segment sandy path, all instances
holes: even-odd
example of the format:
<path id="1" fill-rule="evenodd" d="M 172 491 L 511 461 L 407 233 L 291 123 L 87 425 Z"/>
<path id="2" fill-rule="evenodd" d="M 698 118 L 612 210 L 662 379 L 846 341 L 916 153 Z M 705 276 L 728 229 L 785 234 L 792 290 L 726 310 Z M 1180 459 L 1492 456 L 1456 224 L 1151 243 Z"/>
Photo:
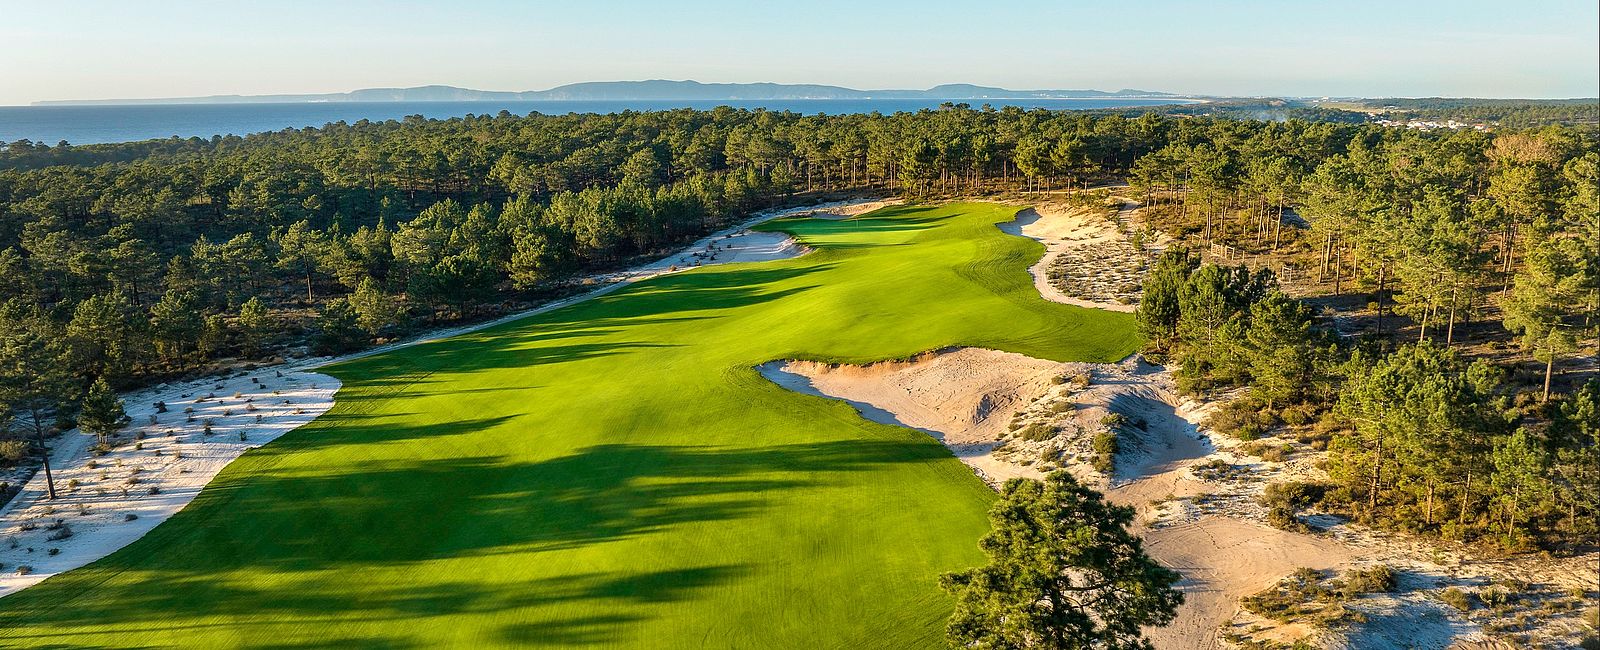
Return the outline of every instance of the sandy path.
<path id="1" fill-rule="evenodd" d="M 50 456 L 59 498 L 47 500 L 44 472 L 37 473 L 0 511 L 0 598 L 57 574 L 88 564 L 135 541 L 190 503 L 223 468 L 247 451 L 268 443 L 331 409 L 340 381 L 310 369 L 487 328 L 591 299 L 644 279 L 700 266 L 793 258 L 808 251 L 786 234 L 749 230 L 759 223 L 787 216 L 857 214 L 885 205 L 884 201 L 846 201 L 806 207 L 762 212 L 740 224 L 704 237 L 677 253 L 637 268 L 585 278 L 586 283 L 601 284 L 598 289 L 488 322 L 430 332 L 414 339 L 342 356 L 304 359 L 225 377 L 162 385 L 122 396 L 132 423 L 119 434 L 120 440 L 108 454 L 92 451 L 93 437 L 73 429 L 52 442 Z M 158 414 L 154 403 L 163 401 L 170 411 Z"/>

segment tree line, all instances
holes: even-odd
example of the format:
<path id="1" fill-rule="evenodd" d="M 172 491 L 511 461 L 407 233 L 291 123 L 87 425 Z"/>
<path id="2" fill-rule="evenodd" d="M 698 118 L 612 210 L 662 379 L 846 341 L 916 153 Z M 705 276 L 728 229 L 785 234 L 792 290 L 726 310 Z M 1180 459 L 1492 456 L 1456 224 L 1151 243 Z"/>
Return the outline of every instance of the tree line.
<path id="1" fill-rule="evenodd" d="M 1374 333 L 1392 338 L 1406 326 L 1422 347 L 1452 348 L 1461 322 L 1495 317 L 1544 363 L 1547 376 L 1596 334 L 1600 271 L 1600 152 L 1590 131 L 1560 127 L 1533 130 L 1426 132 L 1328 121 L 1268 121 L 1205 116 L 997 110 L 955 104 L 914 113 L 827 116 L 726 108 L 598 115 L 501 115 L 336 124 L 238 137 L 176 139 L 83 147 L 13 142 L 0 150 L 0 376 L 9 429 L 36 432 L 67 425 L 96 381 L 117 389 L 192 371 L 224 358 L 257 358 L 300 345 L 331 353 L 399 335 L 420 324 L 463 318 L 561 289 L 566 279 L 678 246 L 756 209 L 825 192 L 891 192 L 915 197 L 1074 188 L 1127 178 L 1157 222 L 1206 250 L 1213 244 L 1285 260 L 1283 266 L 1339 294 L 1362 292 L 1377 305 Z M 1250 385 L 1272 413 L 1328 412 L 1348 373 L 1352 345 L 1311 324 L 1310 307 L 1285 295 L 1261 273 L 1203 265 L 1192 255 L 1161 260 L 1147 281 L 1146 311 L 1166 313 L 1146 330 L 1157 346 L 1173 346 L 1187 387 Z M 1551 412 L 1571 402 L 1549 381 L 1524 440 L 1553 460 L 1563 448 Z M 1388 467 L 1360 496 L 1397 500 L 1404 473 Z M 1480 473 L 1467 495 L 1488 504 L 1493 480 Z M 1397 354 L 1390 345 L 1358 358 L 1377 365 Z M 1518 505 L 1517 529 L 1542 520 Z"/>

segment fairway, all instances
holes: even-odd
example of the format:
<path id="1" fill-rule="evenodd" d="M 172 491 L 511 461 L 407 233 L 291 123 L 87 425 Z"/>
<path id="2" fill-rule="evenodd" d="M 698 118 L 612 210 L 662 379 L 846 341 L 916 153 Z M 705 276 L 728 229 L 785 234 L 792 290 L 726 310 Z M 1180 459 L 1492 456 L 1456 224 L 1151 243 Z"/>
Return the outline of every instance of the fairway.
<path id="1" fill-rule="evenodd" d="M 583 303 L 474 333 L 344 363 L 324 370 L 345 382 L 332 412 L 230 465 L 189 507 L 146 537 L 103 560 L 0 601 L 0 645 L 96 647 L 388 647 L 509 645 L 663 647 L 939 647 L 952 603 L 936 586 L 939 573 L 976 564 L 992 491 L 940 444 L 920 432 L 869 423 L 841 402 L 790 393 L 760 378 L 753 366 L 785 357 L 865 363 L 955 345 L 995 348 L 1053 360 L 1116 361 L 1138 348 L 1131 316 L 1042 301 L 1026 268 L 1044 252 L 1042 244 L 997 230 L 1017 208 L 990 204 L 892 207 L 850 220 L 788 219 L 763 226 L 791 232 L 816 251 L 794 260 L 710 267 L 649 280 Z"/>

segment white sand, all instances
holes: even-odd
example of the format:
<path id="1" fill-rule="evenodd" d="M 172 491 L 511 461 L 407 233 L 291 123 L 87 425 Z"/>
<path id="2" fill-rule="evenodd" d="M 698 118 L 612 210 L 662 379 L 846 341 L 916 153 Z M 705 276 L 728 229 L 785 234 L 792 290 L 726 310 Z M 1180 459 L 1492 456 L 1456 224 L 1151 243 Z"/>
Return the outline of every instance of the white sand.
<path id="1" fill-rule="evenodd" d="M 837 205 L 816 209 L 810 212 L 801 214 L 809 218 L 838 220 L 846 219 L 873 211 L 885 207 L 904 204 L 905 200 L 896 198 L 882 200 L 866 201 L 845 205 Z"/>
<path id="2" fill-rule="evenodd" d="M 44 471 L 36 474 L 0 514 L 0 598 L 58 574 L 87 564 L 135 541 L 187 505 L 218 472 L 244 452 L 270 442 L 330 409 L 340 381 L 317 373 L 264 369 L 234 377 L 160 386 L 124 396 L 132 423 L 121 432 L 113 451 L 100 456 L 91 451 L 95 438 L 74 429 L 57 439 L 50 455 L 58 499 L 47 500 Z M 53 541 L 49 537 L 60 532 L 49 528 L 59 520 L 72 531 L 70 537 Z M 164 400 L 169 412 L 157 414 L 153 403 Z M 204 422 L 213 421 L 212 435 L 204 435 Z M 193 407 L 193 421 L 183 411 Z M 24 575 L 18 570 L 24 566 L 32 568 Z M 260 378 L 264 387 L 250 380 Z"/>
<path id="3" fill-rule="evenodd" d="M 489 322 L 432 331 L 414 339 L 342 356 L 303 359 L 226 378 L 159 386 L 122 396 L 133 423 L 120 433 L 120 442 L 104 456 L 90 452 L 94 438 L 74 429 L 53 441 L 50 456 L 59 498 L 47 501 L 44 472 L 40 471 L 0 511 L 0 598 L 57 574 L 91 563 L 135 541 L 190 503 L 225 466 L 248 450 L 268 443 L 331 409 L 340 381 L 311 371 L 316 367 L 470 332 L 555 309 L 614 291 L 633 282 L 699 266 L 793 258 L 808 251 L 786 234 L 750 231 L 755 224 L 790 215 L 860 213 L 885 204 L 881 201 L 847 201 L 807 207 L 763 212 L 736 226 L 708 235 L 676 254 L 636 268 L 585 279 L 598 289 Z M 72 534 L 52 542 L 58 518 Z M 157 414 L 153 403 L 164 401 L 170 412 Z M 212 420 L 213 434 L 207 437 L 202 431 L 206 420 Z M 193 421 L 182 411 L 193 407 Z M 194 402 L 211 393 L 216 398 Z M 261 388 L 251 378 L 265 382 Z"/>
<path id="4" fill-rule="evenodd" d="M 1183 573 L 1186 599 L 1174 624 L 1150 633 L 1158 648 L 1221 648 L 1217 628 L 1238 613 L 1237 599 L 1270 586 L 1297 567 L 1335 568 L 1347 565 L 1358 555 L 1334 540 L 1274 529 L 1251 519 L 1197 511 L 1182 498 L 1210 494 L 1216 487 L 1196 478 L 1189 469 L 1218 451 L 1198 424 L 1205 412 L 1177 399 L 1170 374 L 1132 358 L 1117 364 L 1058 363 L 995 350 L 960 348 L 921 355 L 909 361 L 854 366 L 795 361 L 770 362 L 757 368 L 765 377 L 792 390 L 844 400 L 854 406 L 869 420 L 919 429 L 937 438 L 993 485 L 1012 477 L 1038 477 L 1056 467 L 1066 468 L 1084 481 L 1104 487 L 1108 500 L 1135 507 L 1140 514 L 1138 527 L 1153 558 Z M 1116 475 L 1108 478 L 1092 470 L 1091 439 L 1109 413 L 1119 413 L 1131 424 L 1122 428 Z M 1030 443 L 1008 435 L 1014 416 L 1021 423 L 1044 423 L 1061 430 L 1054 440 Z M 1089 387 L 1077 388 L 1051 380 L 1086 373 L 1092 377 Z"/>
<path id="5" fill-rule="evenodd" d="M 1039 471 L 997 459 L 994 453 L 1013 415 L 1046 393 L 1051 386 L 1050 378 L 1059 375 L 1067 365 L 1000 351 L 964 347 L 944 353 L 927 353 L 907 362 L 886 362 L 862 366 L 822 364 L 804 361 L 778 361 L 760 365 L 757 370 L 771 381 L 795 391 L 848 401 L 870 421 L 919 429 L 938 439 L 989 482 L 999 482 L 1016 476 L 1039 477 Z"/>
<path id="6" fill-rule="evenodd" d="M 1039 241 L 1047 247 L 1044 256 L 1028 269 L 1036 287 L 1045 299 L 1066 304 L 1122 312 L 1134 312 L 1137 305 L 1107 300 L 1094 300 L 1067 293 L 1049 279 L 1049 270 L 1062 256 L 1078 253 L 1093 257 L 1103 257 L 1104 249 L 1114 246 L 1133 250 L 1127 241 L 1106 218 L 1085 209 L 1039 206 L 1021 209 L 1013 221 L 1000 224 L 1000 229 L 1010 234 L 1029 237 Z M 1108 274 L 1130 274 L 1127 270 L 1107 266 L 1092 270 L 1102 282 Z"/>

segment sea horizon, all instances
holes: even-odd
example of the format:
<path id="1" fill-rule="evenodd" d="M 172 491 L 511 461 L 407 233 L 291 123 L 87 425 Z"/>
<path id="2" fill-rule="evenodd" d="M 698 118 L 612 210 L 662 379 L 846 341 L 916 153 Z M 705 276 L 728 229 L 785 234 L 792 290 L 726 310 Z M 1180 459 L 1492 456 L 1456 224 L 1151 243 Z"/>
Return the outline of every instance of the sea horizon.
<path id="1" fill-rule="evenodd" d="M 76 145 L 99 144 L 173 138 L 244 136 L 286 129 L 317 128 L 342 122 L 398 120 L 411 115 L 442 119 L 507 112 L 521 116 L 536 112 L 549 115 L 688 109 L 706 110 L 722 106 L 752 110 L 786 111 L 807 114 L 892 113 L 934 109 L 945 103 L 1055 110 L 1091 110 L 1195 103 L 1195 99 L 1134 97 L 1054 98 L 985 98 L 686 100 L 514 100 L 359 102 L 335 101 L 193 104 L 117 104 L 0 106 L 0 144 L 25 140 L 54 146 L 63 141 Z"/>

